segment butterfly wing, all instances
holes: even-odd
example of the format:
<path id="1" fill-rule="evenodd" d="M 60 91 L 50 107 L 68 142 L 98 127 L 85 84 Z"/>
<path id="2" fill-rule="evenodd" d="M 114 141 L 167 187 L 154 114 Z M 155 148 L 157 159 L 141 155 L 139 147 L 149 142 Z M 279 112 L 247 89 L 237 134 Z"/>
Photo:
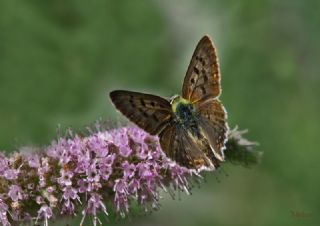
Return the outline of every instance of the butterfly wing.
<path id="1" fill-rule="evenodd" d="M 205 151 L 210 147 L 206 147 L 204 143 L 200 140 L 196 140 L 183 128 L 177 124 L 172 124 L 172 123 L 166 127 L 159 135 L 161 148 L 169 158 L 175 161 L 180 165 L 186 167 L 190 169 L 205 169 L 212 170 L 218 167 L 218 162 L 213 159 L 213 160 L 206 155 Z"/>
<path id="2" fill-rule="evenodd" d="M 194 52 L 185 77 L 182 90 L 182 97 L 194 103 L 201 100 L 203 101 L 208 98 L 213 97 L 219 96 L 220 92 L 220 79 L 219 68 L 215 49 L 209 37 L 205 35 L 199 42 Z"/>
<path id="3" fill-rule="evenodd" d="M 209 99 L 203 102 L 199 102 L 195 105 L 196 109 L 199 114 L 199 124 L 203 131 L 204 135 L 207 139 L 213 152 L 215 157 L 221 161 L 224 161 L 224 155 L 223 150 L 224 150 L 227 139 L 228 126 L 226 121 L 227 119 L 227 115 L 225 110 L 222 104 L 219 100 L 215 99 Z"/>
<path id="4" fill-rule="evenodd" d="M 158 96 L 136 92 L 117 90 L 110 93 L 110 97 L 116 108 L 129 119 L 137 125 L 152 135 L 158 134 L 167 124 L 171 120 L 172 116 L 172 112 L 170 103 L 166 100 Z"/>

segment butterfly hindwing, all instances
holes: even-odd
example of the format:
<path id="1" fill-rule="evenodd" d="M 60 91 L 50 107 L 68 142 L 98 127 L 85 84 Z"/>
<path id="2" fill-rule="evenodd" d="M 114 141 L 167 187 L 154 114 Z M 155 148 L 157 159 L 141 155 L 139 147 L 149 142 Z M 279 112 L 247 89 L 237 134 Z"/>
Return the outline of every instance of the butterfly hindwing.
<path id="1" fill-rule="evenodd" d="M 160 144 L 162 149 L 168 157 L 176 161 L 180 165 L 192 169 L 201 169 L 203 168 L 210 169 L 212 170 L 219 165 L 215 165 L 216 161 L 212 161 L 206 154 L 204 150 L 207 150 L 208 148 L 205 143 L 200 140 L 196 140 L 189 134 L 187 130 L 178 125 L 173 125 L 171 124 L 166 127 L 159 135 L 160 140 Z"/>
<path id="2" fill-rule="evenodd" d="M 166 100 L 158 96 L 153 95 L 121 90 L 117 90 L 110 93 L 110 97 L 116 108 L 129 119 L 143 129 L 152 135 L 158 134 L 166 125 L 170 121 L 172 116 L 172 112 L 170 103 Z"/>
<path id="3" fill-rule="evenodd" d="M 198 102 L 195 106 L 199 114 L 199 125 L 203 130 L 205 136 L 206 136 L 209 143 L 214 153 L 216 158 L 223 162 L 224 159 L 224 155 L 223 151 L 227 137 L 228 126 L 226 121 L 227 119 L 227 115 L 225 110 L 222 104 L 219 100 L 215 99 L 209 99 L 203 102 Z"/>
<path id="4" fill-rule="evenodd" d="M 194 52 L 187 71 L 184 81 L 182 91 L 182 97 L 194 103 L 195 102 L 206 99 L 211 97 L 215 97 L 219 96 L 220 92 L 220 79 L 219 68 L 215 49 L 209 37 L 205 35 L 199 42 Z"/>

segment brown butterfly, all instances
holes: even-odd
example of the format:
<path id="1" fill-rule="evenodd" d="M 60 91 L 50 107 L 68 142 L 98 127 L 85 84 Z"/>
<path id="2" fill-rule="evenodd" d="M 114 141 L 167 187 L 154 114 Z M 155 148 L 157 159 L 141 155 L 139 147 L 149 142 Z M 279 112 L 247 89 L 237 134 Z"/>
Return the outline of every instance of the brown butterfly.
<path id="1" fill-rule="evenodd" d="M 228 126 L 226 121 L 227 115 L 225 110 L 218 98 L 221 92 L 219 68 L 215 49 L 209 37 L 205 35 L 199 42 L 194 52 L 185 77 L 182 89 L 182 96 L 176 95 L 172 97 L 169 101 L 158 96 L 136 92 L 117 90 L 110 93 L 110 97 L 116 108 L 134 123 L 152 135 L 158 135 L 161 147 L 167 156 L 181 165 L 191 169 L 195 169 L 199 170 L 203 169 L 212 170 L 218 167 L 220 162 L 224 161 L 224 150 L 227 137 Z"/>

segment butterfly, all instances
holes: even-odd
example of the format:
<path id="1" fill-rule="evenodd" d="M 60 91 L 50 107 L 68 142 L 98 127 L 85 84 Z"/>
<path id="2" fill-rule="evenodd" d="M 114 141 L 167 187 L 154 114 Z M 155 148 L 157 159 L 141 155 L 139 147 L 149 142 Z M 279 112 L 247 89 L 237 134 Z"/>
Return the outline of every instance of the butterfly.
<path id="1" fill-rule="evenodd" d="M 227 113 L 219 98 L 221 91 L 219 66 L 215 49 L 212 42 L 208 36 L 204 36 L 198 43 L 194 52 L 185 76 L 182 88 L 182 95 L 174 95 L 170 100 L 154 95 L 136 92 L 121 90 L 115 90 L 110 93 L 110 98 L 117 109 L 130 120 L 145 131 L 152 135 L 158 135 L 161 148 L 168 157 L 180 165 L 192 169 L 200 170 L 204 169 L 209 170 L 213 170 L 219 167 L 220 163 L 224 161 L 224 152 L 228 129 L 227 121 Z"/>

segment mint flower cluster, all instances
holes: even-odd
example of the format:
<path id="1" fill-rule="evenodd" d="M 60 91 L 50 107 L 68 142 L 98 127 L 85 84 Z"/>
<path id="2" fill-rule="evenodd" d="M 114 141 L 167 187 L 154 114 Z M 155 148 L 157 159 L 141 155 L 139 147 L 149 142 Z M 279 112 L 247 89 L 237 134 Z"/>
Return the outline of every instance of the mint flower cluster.
<path id="1" fill-rule="evenodd" d="M 50 220 L 62 216 L 82 215 L 81 226 L 87 217 L 91 219 L 94 226 L 103 222 L 98 218 L 98 213 L 103 213 L 107 216 L 112 212 L 124 217 L 129 214 L 132 203 L 136 203 L 143 211 L 147 212 L 159 208 L 160 191 L 166 191 L 173 197 L 176 191 L 189 193 L 193 181 L 200 179 L 199 173 L 180 166 L 165 156 L 159 145 L 158 138 L 151 136 L 139 128 L 128 126 L 112 130 L 92 132 L 89 136 L 83 137 L 74 134 L 68 138 L 59 138 L 49 146 L 40 150 L 33 148 L 23 148 L 9 156 L 0 155 L 0 222 L 3 226 L 18 225 L 32 223 L 37 224 L 42 223 L 47 226 Z M 257 163 L 257 156 L 252 148 L 255 144 L 242 138 L 242 133 L 235 129 L 230 132 L 225 152 L 226 156 L 226 162 L 241 164 L 245 166 Z"/>
<path id="2" fill-rule="evenodd" d="M 49 220 L 57 216 L 65 215 L 69 216 L 82 215 L 81 226 L 86 216 L 91 216 L 93 225 L 97 225 L 100 221 L 97 216 L 100 211 L 107 215 L 110 211 L 114 211 L 124 217 L 129 211 L 131 202 L 136 201 L 145 212 L 159 207 L 159 190 L 163 189 L 174 194 L 174 190 L 189 192 L 188 178 L 195 172 L 179 166 L 167 158 L 160 149 L 157 138 L 153 137 L 136 127 L 125 127 L 109 131 L 97 132 L 87 137 L 80 137 L 76 135 L 69 139 L 60 138 L 42 151 L 25 153 L 19 152 L 8 157 L 0 155 L 0 221 L 3 226 L 13 225 L 17 223 L 42 222 L 47 226 Z"/>

